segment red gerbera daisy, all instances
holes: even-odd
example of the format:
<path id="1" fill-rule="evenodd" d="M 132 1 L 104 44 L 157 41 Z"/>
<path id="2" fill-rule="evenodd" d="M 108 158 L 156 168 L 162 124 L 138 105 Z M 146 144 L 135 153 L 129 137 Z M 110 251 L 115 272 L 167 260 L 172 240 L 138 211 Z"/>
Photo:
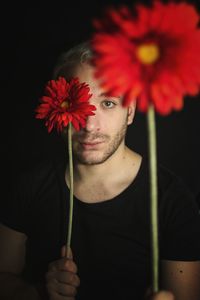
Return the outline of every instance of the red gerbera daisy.
<path id="1" fill-rule="evenodd" d="M 164 115 L 170 113 L 173 109 L 180 110 L 183 105 L 183 97 L 187 94 L 193 96 L 199 92 L 200 76 L 200 31 L 197 27 L 199 20 L 199 15 L 192 5 L 184 3 L 173 3 L 165 4 L 158 1 L 155 1 L 152 7 L 148 7 L 140 5 L 136 6 L 136 13 L 125 6 L 116 10 L 112 8 L 107 10 L 106 17 L 102 20 L 94 20 L 94 26 L 98 31 L 94 36 L 92 45 L 95 53 L 94 63 L 97 68 L 97 77 L 101 77 L 102 81 L 102 85 L 110 95 L 124 95 L 123 105 L 126 106 L 132 101 L 137 99 L 138 109 L 143 112 L 147 110 L 150 103 L 153 103 L 156 111 Z"/>
<path id="2" fill-rule="evenodd" d="M 45 124 L 47 127 L 49 133 L 54 128 L 56 128 L 58 132 L 62 132 L 63 128 L 67 126 L 70 121 L 76 130 L 80 130 L 81 127 L 85 127 L 86 123 L 86 118 L 91 115 L 94 115 L 93 111 L 97 108 L 93 105 L 89 104 L 89 100 L 92 94 L 89 94 L 89 86 L 85 83 L 79 83 L 78 78 L 73 78 L 69 83 L 63 77 L 59 77 L 58 80 L 50 80 L 47 84 L 45 88 L 45 95 L 40 99 L 41 103 L 36 109 L 37 114 L 36 118 L 46 120 Z"/>

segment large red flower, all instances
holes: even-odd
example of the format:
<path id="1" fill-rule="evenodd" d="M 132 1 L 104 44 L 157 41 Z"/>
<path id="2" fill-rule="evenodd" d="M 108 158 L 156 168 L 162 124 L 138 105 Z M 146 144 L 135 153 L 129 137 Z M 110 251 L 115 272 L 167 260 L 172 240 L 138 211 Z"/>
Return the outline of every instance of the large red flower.
<path id="1" fill-rule="evenodd" d="M 159 1 L 155 1 L 151 7 L 137 5 L 135 11 L 130 9 L 126 5 L 116 9 L 111 8 L 106 11 L 105 17 L 101 20 L 95 20 L 94 25 L 97 31 L 94 35 L 92 42 L 92 46 L 95 53 L 94 63 L 97 68 L 96 76 L 102 79 L 102 85 L 110 95 L 123 95 L 124 99 L 123 103 L 126 107 L 131 101 L 137 99 L 138 110 L 145 112 L 151 102 L 160 114 L 166 115 L 173 110 L 180 110 L 183 105 L 183 98 L 186 94 L 194 96 L 199 92 L 200 76 L 200 31 L 197 26 L 199 21 L 199 15 L 192 5 L 184 3 L 177 4 L 172 2 L 165 4 Z"/>
<path id="2" fill-rule="evenodd" d="M 54 128 L 56 128 L 58 132 L 62 132 L 63 128 L 67 126 L 70 121 L 77 131 L 86 126 L 86 120 L 88 116 L 94 115 L 93 111 L 97 108 L 93 105 L 89 104 L 89 100 L 92 94 L 89 94 L 89 86 L 85 83 L 79 83 L 78 78 L 73 78 L 69 83 L 63 77 L 59 77 L 58 80 L 50 80 L 47 84 L 45 88 L 45 95 L 40 99 L 41 103 L 36 109 L 36 118 L 46 120 L 45 124 L 47 127 L 49 133 Z"/>

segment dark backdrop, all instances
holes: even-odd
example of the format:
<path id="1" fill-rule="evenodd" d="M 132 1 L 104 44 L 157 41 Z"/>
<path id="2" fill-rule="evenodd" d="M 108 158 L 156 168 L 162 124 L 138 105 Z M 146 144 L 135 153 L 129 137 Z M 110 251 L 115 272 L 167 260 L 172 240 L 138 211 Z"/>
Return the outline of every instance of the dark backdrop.
<path id="1" fill-rule="evenodd" d="M 2 56 L 1 69 L 3 77 L 2 96 L 2 123 L 1 128 L 2 144 L 1 148 L 2 170 L 4 181 L 3 186 L 5 190 L 12 174 L 16 174 L 20 169 L 34 164 L 39 160 L 49 155 L 64 155 L 63 143 L 56 133 L 48 134 L 43 122 L 34 118 L 34 110 L 43 91 L 44 86 L 51 77 L 52 70 L 58 56 L 64 49 L 72 46 L 90 37 L 93 31 L 91 19 L 100 15 L 106 5 L 114 3 L 120 3 L 120 1 L 100 1 L 93 2 L 85 1 L 80 3 L 76 1 L 54 2 L 42 1 L 40 3 L 28 1 L 24 4 L 20 3 L 6 3 L 1 10 L 2 18 L 1 33 L 1 47 L 4 51 Z M 184 108 L 181 112 L 173 113 L 167 117 L 157 117 L 158 160 L 182 178 L 192 191 L 196 194 L 200 191 L 200 177 L 199 173 L 200 163 L 200 139 L 199 135 L 200 127 L 200 96 L 194 98 L 186 98 Z M 138 112 L 133 123 L 128 131 L 127 144 L 135 150 L 146 154 L 147 150 L 146 116 Z M 134 1 L 123 1 L 128 4 Z M 191 1 L 197 5 L 197 1 Z"/>

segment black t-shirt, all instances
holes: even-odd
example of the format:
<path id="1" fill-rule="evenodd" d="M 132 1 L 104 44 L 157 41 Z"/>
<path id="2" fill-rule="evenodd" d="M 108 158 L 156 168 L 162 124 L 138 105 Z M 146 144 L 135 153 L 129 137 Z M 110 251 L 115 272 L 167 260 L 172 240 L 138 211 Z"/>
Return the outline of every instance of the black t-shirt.
<path id="1" fill-rule="evenodd" d="M 149 181 L 148 165 L 147 160 L 143 159 L 140 169 L 134 181 L 120 194 L 112 199 L 98 203 L 85 203 L 74 197 L 73 229 L 72 234 L 72 248 L 74 260 L 77 265 L 81 283 L 78 289 L 77 300 L 121 299 L 125 300 L 142 299 L 147 288 L 151 283 L 151 253 L 150 220 Z M 64 175 L 65 171 L 65 163 L 54 161 L 48 161 L 37 166 L 32 170 L 21 175 L 16 180 L 15 188 L 10 189 L 11 194 L 1 211 L 1 222 L 11 228 L 24 233 L 28 236 L 27 243 L 26 264 L 23 274 L 24 278 L 30 282 L 43 282 L 48 263 L 59 258 L 61 246 L 65 244 L 67 231 L 69 200 L 69 191 L 65 183 Z M 172 172 L 159 165 L 158 172 L 158 196 L 160 259 L 191 261 L 200 260 L 200 219 L 197 205 L 193 197 L 181 181 Z"/>

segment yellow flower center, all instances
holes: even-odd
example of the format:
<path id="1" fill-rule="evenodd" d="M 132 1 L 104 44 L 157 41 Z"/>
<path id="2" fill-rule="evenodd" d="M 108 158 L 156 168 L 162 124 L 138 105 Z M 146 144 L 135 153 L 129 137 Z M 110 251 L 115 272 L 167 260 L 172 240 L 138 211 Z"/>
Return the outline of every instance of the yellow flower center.
<path id="1" fill-rule="evenodd" d="M 160 55 L 160 53 L 158 45 L 154 44 L 143 44 L 139 46 L 137 50 L 137 55 L 140 61 L 144 64 L 152 64 L 157 61 Z"/>
<path id="2" fill-rule="evenodd" d="M 62 109 L 63 108 L 67 108 L 65 109 L 69 108 L 69 103 L 67 101 L 63 101 L 61 104 Z"/>

